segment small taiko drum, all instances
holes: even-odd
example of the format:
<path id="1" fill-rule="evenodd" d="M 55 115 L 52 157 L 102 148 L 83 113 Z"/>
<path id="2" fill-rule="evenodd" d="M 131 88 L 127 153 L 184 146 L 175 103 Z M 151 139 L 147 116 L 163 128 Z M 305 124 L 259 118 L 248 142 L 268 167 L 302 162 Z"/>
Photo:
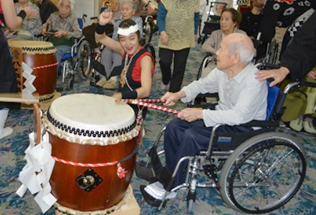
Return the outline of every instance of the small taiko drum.
<path id="1" fill-rule="evenodd" d="M 140 129 L 136 122 L 133 109 L 128 104 L 117 104 L 113 98 L 102 95 L 90 94 L 71 94 L 59 98 L 52 102 L 48 110 L 44 116 L 44 125 L 49 134 L 49 141 L 52 146 L 52 157 L 56 160 L 50 181 L 52 188 L 52 193 L 56 198 L 58 202 L 54 205 L 56 210 L 64 214 L 108 214 L 120 208 L 124 203 L 124 198 L 132 176 L 136 158 L 137 146 L 137 137 Z"/>
<path id="2" fill-rule="evenodd" d="M 52 43 L 43 41 L 30 41 L 25 40 L 25 41 L 8 41 L 13 57 L 13 61 L 15 61 L 14 57 L 16 54 L 11 50 L 14 48 L 18 48 L 22 49 L 22 62 L 28 65 L 31 69 L 31 75 L 35 76 L 35 80 L 33 77 L 28 80 L 29 77 L 25 74 L 21 74 L 23 69 L 17 70 L 18 80 L 18 86 L 20 93 L 26 88 L 30 88 L 31 94 L 42 102 L 51 99 L 54 95 L 56 86 L 57 78 L 57 69 L 58 65 L 55 54 L 56 50 Z M 18 64 L 22 64 L 20 61 Z M 26 71 L 22 72 L 25 73 Z"/>

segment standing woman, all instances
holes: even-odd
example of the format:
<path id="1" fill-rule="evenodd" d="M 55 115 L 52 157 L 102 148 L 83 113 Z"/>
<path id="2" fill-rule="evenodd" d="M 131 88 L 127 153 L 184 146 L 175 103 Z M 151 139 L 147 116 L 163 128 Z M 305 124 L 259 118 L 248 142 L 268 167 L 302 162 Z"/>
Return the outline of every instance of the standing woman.
<path id="1" fill-rule="evenodd" d="M 189 54 L 190 48 L 195 46 L 195 41 L 198 29 L 199 21 L 200 0 L 160 0 L 157 15 L 158 27 L 160 35 L 159 45 L 159 53 L 160 61 L 159 61 L 162 74 L 162 78 L 161 89 L 166 90 L 170 85 L 169 92 L 178 92 L 181 88 L 188 56 Z M 171 70 L 172 61 L 173 61 L 173 74 Z"/>
<path id="2" fill-rule="evenodd" d="M 109 48 L 119 53 L 123 56 L 122 61 L 122 70 L 119 87 L 119 91 L 111 96 L 117 99 L 133 99 L 148 98 L 151 92 L 152 84 L 152 78 L 154 71 L 154 60 L 150 53 L 142 46 L 140 44 L 141 37 L 138 25 L 131 19 L 124 20 L 119 24 L 118 31 L 118 41 L 116 41 L 104 34 L 106 26 L 105 25 L 111 21 L 113 12 L 105 12 L 105 11 L 100 14 L 95 36 L 97 41 L 98 41 Z M 136 114 L 139 112 L 138 107 L 132 106 Z M 145 115 L 146 110 L 143 110 L 143 118 Z"/>
<path id="3" fill-rule="evenodd" d="M 7 41 L 1 29 L 0 32 L 0 93 L 17 93 L 17 87 L 15 70 L 13 66 L 12 58 Z M 1 28 L 5 26 L 11 30 L 16 29 L 23 21 L 25 17 L 31 17 L 37 14 L 32 8 L 27 7 L 20 11 L 17 16 L 14 8 L 14 4 L 12 0 L 0 0 L 0 24 Z M 8 115 L 9 109 L 13 105 L 9 103 L 4 103 L 0 102 L 0 139 L 1 139 L 9 135 L 13 132 L 13 129 L 9 127 L 3 128 Z"/>

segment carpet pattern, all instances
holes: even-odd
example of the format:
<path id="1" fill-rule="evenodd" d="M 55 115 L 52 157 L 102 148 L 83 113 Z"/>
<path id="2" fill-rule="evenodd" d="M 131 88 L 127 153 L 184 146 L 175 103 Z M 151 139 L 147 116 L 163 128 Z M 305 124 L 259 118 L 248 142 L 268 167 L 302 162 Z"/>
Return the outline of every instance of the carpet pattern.
<path id="1" fill-rule="evenodd" d="M 19 173 L 26 163 L 24 159 L 24 152 L 29 144 L 28 135 L 33 129 L 33 110 L 21 109 L 23 110 L 11 110 L 6 125 L 13 127 L 14 133 L 8 137 L 0 140 L 0 214 L 11 215 L 27 215 L 42 214 L 40 209 L 29 192 L 22 198 L 14 194 L 21 184 L 18 180 Z M 185 200 L 186 195 L 186 191 L 180 190 L 176 198 L 168 201 L 167 206 L 160 211 L 155 208 L 148 205 L 143 199 L 139 189 L 139 185 L 146 184 L 146 180 L 138 179 L 134 173 L 131 183 L 135 197 L 141 209 L 141 214 L 201 214 L 241 214 L 228 207 L 222 200 L 219 193 L 216 189 L 208 188 L 198 188 L 196 201 L 193 207 L 193 212 L 189 213 L 187 210 L 187 204 Z M 287 214 L 316 214 L 316 163 L 315 136 L 300 134 L 290 131 L 288 131 L 299 138 L 305 149 L 308 166 L 305 180 L 301 188 L 294 198 L 284 206 L 268 214 L 282 215 Z M 139 149 L 137 160 L 145 160 L 147 151 L 156 139 L 159 132 L 169 120 L 173 119 L 176 116 L 154 110 L 149 110 L 144 125 L 147 132 Z M 199 65 L 204 56 L 199 45 L 191 50 L 184 79 L 183 85 L 186 85 L 195 79 Z M 114 91 L 101 89 L 90 85 L 89 80 L 85 81 L 80 81 L 76 80 L 73 91 L 61 91 L 62 95 L 77 93 L 94 93 L 98 94 L 111 95 Z M 157 63 L 153 81 L 153 86 L 151 98 L 160 98 L 164 93 L 160 88 L 161 75 L 160 71 L 159 64 Z M 179 103 L 173 108 L 179 110 L 183 109 L 184 105 Z M 153 43 L 157 51 L 157 36 L 155 36 Z M 51 215 L 55 213 L 51 208 L 46 214 Z M 64 85 L 58 81 L 58 86 L 60 87 Z"/>

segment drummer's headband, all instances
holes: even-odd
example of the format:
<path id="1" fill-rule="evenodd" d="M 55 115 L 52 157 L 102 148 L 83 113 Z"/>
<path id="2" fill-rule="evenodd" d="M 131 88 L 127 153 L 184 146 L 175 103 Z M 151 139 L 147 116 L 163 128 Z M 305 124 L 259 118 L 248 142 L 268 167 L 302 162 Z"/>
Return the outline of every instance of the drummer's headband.
<path id="1" fill-rule="evenodd" d="M 119 27 L 118 29 L 118 33 L 119 35 L 128 36 L 132 33 L 134 33 L 138 31 L 139 29 L 137 24 L 133 25 L 127 28 L 123 28 Z"/>

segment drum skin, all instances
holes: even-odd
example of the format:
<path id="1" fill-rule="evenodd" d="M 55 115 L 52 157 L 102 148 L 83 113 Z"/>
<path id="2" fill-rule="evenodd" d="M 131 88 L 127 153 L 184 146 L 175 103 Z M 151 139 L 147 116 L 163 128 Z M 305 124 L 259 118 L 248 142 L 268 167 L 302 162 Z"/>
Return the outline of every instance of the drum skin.
<path id="1" fill-rule="evenodd" d="M 52 188 L 52 193 L 56 198 L 58 203 L 63 206 L 74 210 L 85 211 L 95 211 L 107 209 L 119 203 L 124 197 L 132 176 L 136 157 L 136 153 L 129 159 L 121 163 L 122 167 L 127 171 L 125 178 L 120 179 L 117 175 L 117 165 L 101 167 L 91 168 L 101 177 L 103 181 L 91 191 L 87 192 L 79 187 L 76 182 L 76 178 L 84 173 L 89 168 L 85 167 L 72 166 L 72 165 L 56 162 L 54 168 L 50 181 Z M 98 145 L 83 145 L 75 143 L 71 143 L 67 141 L 50 134 L 50 141 L 52 145 L 52 155 L 68 161 L 72 161 L 84 163 L 102 163 L 116 161 L 124 158 L 133 153 L 136 146 L 136 138 L 128 141 L 113 145 L 102 146 Z"/>

